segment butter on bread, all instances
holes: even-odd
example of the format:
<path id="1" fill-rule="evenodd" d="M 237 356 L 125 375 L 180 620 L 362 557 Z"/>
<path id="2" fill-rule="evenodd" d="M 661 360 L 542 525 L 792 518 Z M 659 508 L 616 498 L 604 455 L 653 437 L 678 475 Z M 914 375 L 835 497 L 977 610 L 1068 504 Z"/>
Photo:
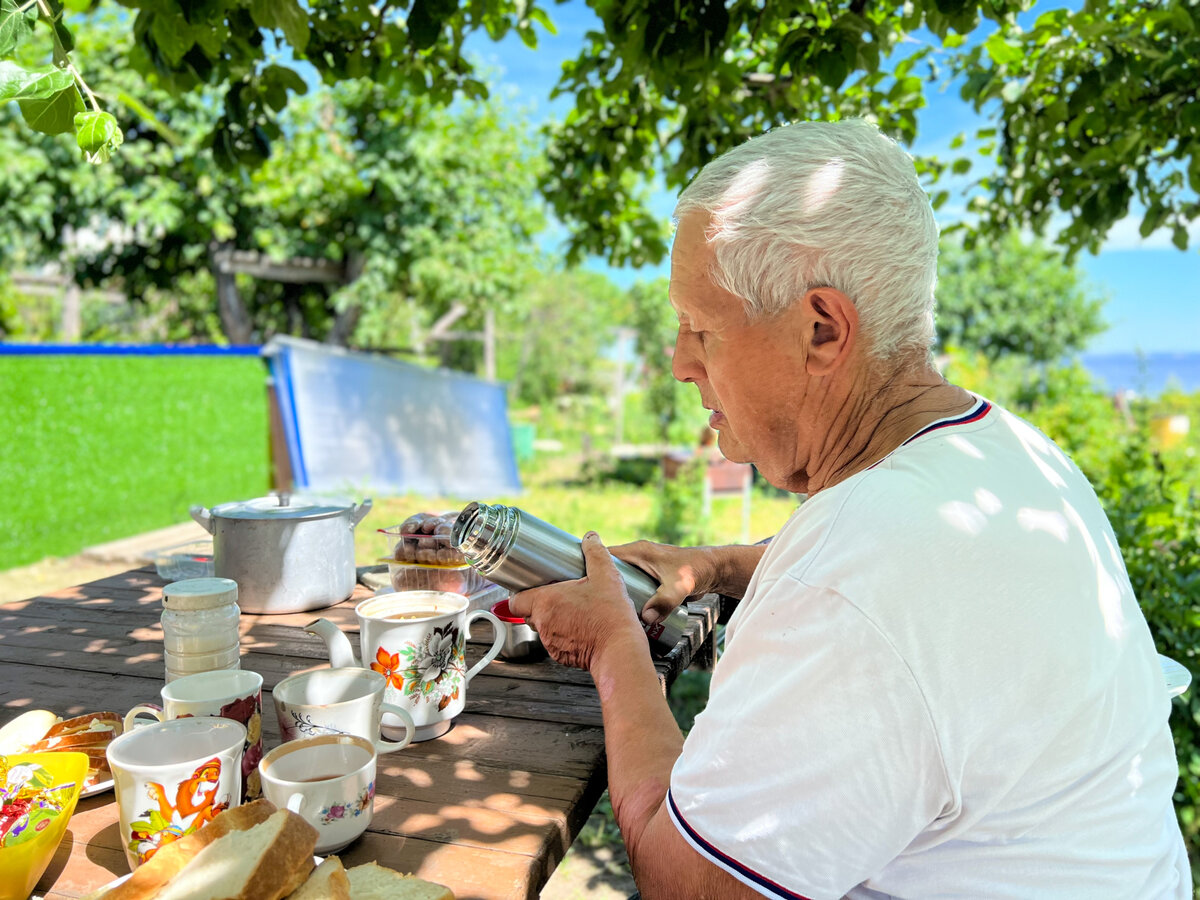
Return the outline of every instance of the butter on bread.
<path id="1" fill-rule="evenodd" d="M 277 809 L 269 800 L 259 800 L 223 811 L 204 827 L 162 847 L 146 862 L 139 866 L 126 881 L 102 894 L 104 900 L 147 900 L 155 896 L 205 848 L 219 838 L 232 832 L 243 832 L 267 820 Z"/>
<path id="2" fill-rule="evenodd" d="M 351 868 L 346 872 L 349 878 L 351 900 L 455 900 L 454 894 L 445 886 L 424 880 L 411 875 L 404 875 L 375 863 L 369 863 Z"/>
<path id="3" fill-rule="evenodd" d="M 123 732 L 122 716 L 108 710 L 86 714 L 59 721 L 52 725 L 30 749 L 35 752 L 82 749 L 86 747 L 103 748 Z"/>

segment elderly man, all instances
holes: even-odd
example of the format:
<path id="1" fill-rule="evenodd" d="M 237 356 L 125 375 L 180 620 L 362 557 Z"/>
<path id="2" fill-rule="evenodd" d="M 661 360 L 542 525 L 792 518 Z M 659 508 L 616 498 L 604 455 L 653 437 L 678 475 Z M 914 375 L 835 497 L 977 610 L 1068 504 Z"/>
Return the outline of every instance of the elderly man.
<path id="1" fill-rule="evenodd" d="M 808 497 L 767 547 L 672 548 L 640 541 L 614 551 L 663 582 L 643 617 L 650 621 L 690 595 L 713 590 L 743 598 L 729 626 L 707 706 L 684 741 L 660 693 L 644 635 L 610 558 L 595 533 L 585 537 L 586 578 L 517 594 L 513 610 L 529 616 L 557 660 L 590 670 L 603 704 L 611 799 L 643 898 L 1190 897 L 1188 862 L 1171 802 L 1178 769 L 1167 721 L 1170 706 L 1153 645 L 1107 521 L 1088 482 L 1055 445 L 1027 422 L 945 381 L 930 363 L 938 228 L 909 156 L 864 121 L 792 124 L 750 141 L 710 163 L 679 198 L 669 294 L 679 321 L 673 374 L 696 386 L 727 458 L 752 462 L 770 483 Z"/>

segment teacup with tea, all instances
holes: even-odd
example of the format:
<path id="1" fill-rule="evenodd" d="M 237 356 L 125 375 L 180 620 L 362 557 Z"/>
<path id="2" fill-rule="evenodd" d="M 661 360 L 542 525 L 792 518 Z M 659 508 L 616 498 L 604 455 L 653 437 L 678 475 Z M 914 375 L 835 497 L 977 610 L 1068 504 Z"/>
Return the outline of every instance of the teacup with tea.
<path id="1" fill-rule="evenodd" d="M 411 591 L 382 594 L 359 603 L 355 609 L 360 628 L 360 643 L 363 654 L 362 666 L 381 675 L 386 681 L 384 700 L 407 711 L 416 727 L 413 742 L 428 740 L 444 734 L 465 705 L 466 689 L 472 678 L 499 654 L 505 639 L 505 625 L 487 610 L 471 609 L 469 600 L 461 594 L 438 591 Z M 324 638 L 329 646 L 334 667 L 358 665 L 348 639 L 329 621 L 323 618 L 308 624 L 305 629 Z M 468 669 L 464 650 L 471 625 L 482 618 L 493 627 L 493 641 L 485 656 Z M 382 722 L 383 733 L 390 737 L 404 722 L 393 714 L 385 713 Z"/>

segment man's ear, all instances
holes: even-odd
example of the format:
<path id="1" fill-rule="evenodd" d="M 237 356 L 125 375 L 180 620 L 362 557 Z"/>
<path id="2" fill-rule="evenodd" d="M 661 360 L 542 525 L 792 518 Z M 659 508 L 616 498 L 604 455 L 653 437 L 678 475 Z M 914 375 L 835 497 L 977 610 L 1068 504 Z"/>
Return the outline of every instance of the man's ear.
<path id="1" fill-rule="evenodd" d="M 858 337 L 859 321 L 857 308 L 847 295 L 833 288 L 817 287 L 808 290 L 801 301 L 809 337 L 806 369 L 809 375 L 818 376 L 828 375 L 845 363 Z"/>

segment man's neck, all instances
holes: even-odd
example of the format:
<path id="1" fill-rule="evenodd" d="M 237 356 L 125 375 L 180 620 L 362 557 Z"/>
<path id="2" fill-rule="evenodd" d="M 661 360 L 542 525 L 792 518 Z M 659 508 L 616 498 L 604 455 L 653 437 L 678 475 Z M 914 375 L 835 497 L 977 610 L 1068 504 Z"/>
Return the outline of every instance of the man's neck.
<path id="1" fill-rule="evenodd" d="M 808 495 L 834 485 L 876 464 L 924 427 L 941 419 L 966 412 L 976 400 L 966 391 L 949 383 L 929 365 L 898 372 L 877 384 L 862 387 L 847 396 L 846 412 L 836 416 L 813 457 L 821 464 L 808 474 Z"/>

